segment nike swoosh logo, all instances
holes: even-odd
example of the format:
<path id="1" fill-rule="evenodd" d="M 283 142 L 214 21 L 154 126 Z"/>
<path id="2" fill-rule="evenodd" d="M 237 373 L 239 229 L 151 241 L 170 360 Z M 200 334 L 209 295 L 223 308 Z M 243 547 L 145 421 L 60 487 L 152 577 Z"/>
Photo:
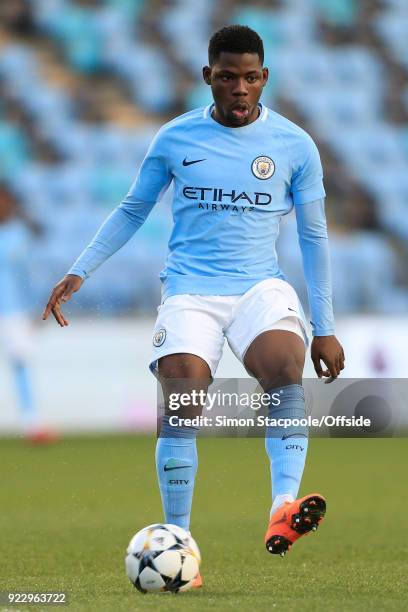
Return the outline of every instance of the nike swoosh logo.
<path id="1" fill-rule="evenodd" d="M 204 158 L 205 159 L 201 159 L 195 160 L 187 161 L 187 158 L 184 158 L 183 162 L 183 166 L 187 166 L 207 160 Z"/>
<path id="2" fill-rule="evenodd" d="M 296 312 L 296 310 L 289 307 L 288 306 L 288 310 L 293 311 L 291 312 Z"/>
<path id="3" fill-rule="evenodd" d="M 169 466 L 165 465 L 164 467 L 164 471 L 167 471 L 179 469 L 188 468 L 193 467 L 190 465 L 172 466 Z"/>
<path id="4" fill-rule="evenodd" d="M 282 436 L 281 440 L 283 440 L 283 441 L 292 437 L 302 437 L 306 438 L 308 437 L 304 434 L 300 433 L 296 433 L 294 434 L 290 434 Z"/>

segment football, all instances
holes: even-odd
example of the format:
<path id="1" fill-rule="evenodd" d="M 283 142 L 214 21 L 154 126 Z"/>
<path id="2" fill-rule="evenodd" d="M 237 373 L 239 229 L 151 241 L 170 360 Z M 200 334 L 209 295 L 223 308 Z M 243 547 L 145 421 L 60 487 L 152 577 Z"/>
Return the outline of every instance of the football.
<path id="1" fill-rule="evenodd" d="M 142 593 L 155 592 L 182 592 L 190 589 L 198 573 L 201 560 L 199 549 L 195 541 L 187 531 L 175 525 L 169 524 L 153 524 L 144 528 L 134 535 L 128 546 L 125 560 L 126 572 L 129 579 L 136 588 Z"/>

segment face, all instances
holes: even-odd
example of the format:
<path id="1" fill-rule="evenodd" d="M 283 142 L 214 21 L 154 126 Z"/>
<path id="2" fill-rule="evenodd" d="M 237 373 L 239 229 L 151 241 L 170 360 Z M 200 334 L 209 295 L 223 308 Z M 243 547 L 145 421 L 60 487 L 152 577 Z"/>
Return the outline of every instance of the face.
<path id="1" fill-rule="evenodd" d="M 207 66 L 203 68 L 203 79 L 211 87 L 215 105 L 214 119 L 227 127 L 241 127 L 255 121 L 258 116 L 258 104 L 263 88 L 268 80 L 268 69 L 262 67 L 258 54 L 250 53 L 232 53 L 222 52 L 217 60 L 211 67 Z"/>

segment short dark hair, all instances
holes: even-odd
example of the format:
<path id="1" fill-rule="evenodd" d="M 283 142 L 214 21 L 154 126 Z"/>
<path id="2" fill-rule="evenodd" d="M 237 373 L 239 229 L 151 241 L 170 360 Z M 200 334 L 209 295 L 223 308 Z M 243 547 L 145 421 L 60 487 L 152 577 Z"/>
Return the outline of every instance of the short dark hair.
<path id="1" fill-rule="evenodd" d="M 230 25 L 222 28 L 213 34 L 209 42 L 208 52 L 209 64 L 212 65 L 216 62 L 222 52 L 237 53 L 253 53 L 258 55 L 262 64 L 264 60 L 264 49 L 262 40 L 258 33 L 247 26 L 239 25 Z"/>

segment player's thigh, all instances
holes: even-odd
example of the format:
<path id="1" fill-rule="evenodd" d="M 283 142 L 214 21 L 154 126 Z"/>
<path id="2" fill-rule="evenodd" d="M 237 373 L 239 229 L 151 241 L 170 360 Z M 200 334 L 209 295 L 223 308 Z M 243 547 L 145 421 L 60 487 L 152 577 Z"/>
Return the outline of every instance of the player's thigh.
<path id="1" fill-rule="evenodd" d="M 190 353 L 177 353 L 161 357 L 158 361 L 158 377 L 162 390 L 165 408 L 165 412 L 169 414 L 173 411 L 169 409 L 170 399 L 172 400 L 172 406 L 176 401 L 178 406 L 177 413 L 178 417 L 193 417 L 201 414 L 207 391 L 212 379 L 210 369 L 208 363 L 202 358 Z"/>
<path id="2" fill-rule="evenodd" d="M 227 339 L 233 351 L 249 372 L 259 380 L 265 388 L 301 381 L 303 371 L 306 345 L 308 341 L 303 311 L 295 291 L 287 282 L 280 279 L 271 279 L 260 282 L 240 298 L 233 320 L 226 332 Z"/>
<path id="3" fill-rule="evenodd" d="M 181 295 L 168 298 L 160 308 L 153 337 L 154 348 L 151 363 L 151 367 L 161 383 L 166 407 L 170 394 L 177 394 L 185 397 L 194 393 L 206 392 L 220 360 L 224 342 L 223 328 L 225 324 L 222 301 L 206 296 Z M 186 400 L 184 405 L 189 406 Z"/>
<path id="4" fill-rule="evenodd" d="M 158 375 L 158 362 L 167 356 L 178 355 L 168 362 L 161 361 L 162 366 L 167 363 L 167 370 L 172 378 L 181 377 L 187 378 L 196 374 L 197 370 L 201 370 L 200 362 L 190 358 L 180 357 L 180 355 L 193 355 L 199 358 L 207 364 L 210 376 L 214 375 L 222 354 L 224 341 L 223 328 L 225 324 L 224 313 L 219 301 L 209 299 L 213 296 L 185 295 L 178 295 L 168 298 L 160 307 L 153 334 L 153 351 L 150 364 L 150 368 L 154 374 Z"/>
<path id="5" fill-rule="evenodd" d="M 158 372 L 160 380 L 166 379 L 170 381 L 173 379 L 184 378 L 200 380 L 211 380 L 211 373 L 210 368 L 206 360 L 194 354 L 181 352 L 179 353 L 175 353 L 161 357 L 158 361 Z"/>
<path id="6" fill-rule="evenodd" d="M 305 342 L 295 330 L 297 322 L 293 319 L 294 331 L 289 331 L 285 329 L 279 329 L 279 320 L 276 324 L 276 328 L 260 333 L 252 342 L 245 353 L 243 362 L 246 368 L 260 383 L 265 390 L 290 384 L 301 384 L 305 358 Z M 287 323 L 283 319 L 283 324 Z"/>

